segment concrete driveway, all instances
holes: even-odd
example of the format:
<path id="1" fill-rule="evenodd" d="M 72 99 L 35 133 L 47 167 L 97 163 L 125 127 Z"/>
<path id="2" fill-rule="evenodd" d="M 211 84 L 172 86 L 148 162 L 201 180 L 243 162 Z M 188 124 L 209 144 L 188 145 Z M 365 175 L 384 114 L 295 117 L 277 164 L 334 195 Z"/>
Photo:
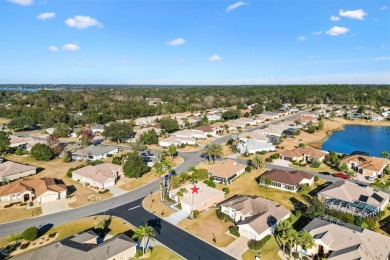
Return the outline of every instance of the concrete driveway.
<path id="1" fill-rule="evenodd" d="M 112 196 L 115 197 L 123 194 L 127 192 L 127 191 L 124 190 L 119 188 L 120 187 L 114 186 L 110 186 L 112 187 L 109 187 L 110 192 L 114 195 Z"/>
<path id="2" fill-rule="evenodd" d="M 237 259 L 242 259 L 242 254 L 244 254 L 248 249 L 248 243 L 249 239 L 244 237 L 239 237 L 234 241 L 224 248 L 221 248 L 222 250 L 223 251 Z"/>
<path id="3" fill-rule="evenodd" d="M 44 203 L 41 204 L 42 214 L 43 215 L 47 215 L 70 209 L 66 200 L 67 199 L 61 199 L 55 201 Z"/>
<path id="4" fill-rule="evenodd" d="M 271 164 L 279 166 L 289 167 L 290 163 L 290 161 L 279 159 L 275 159 Z"/>

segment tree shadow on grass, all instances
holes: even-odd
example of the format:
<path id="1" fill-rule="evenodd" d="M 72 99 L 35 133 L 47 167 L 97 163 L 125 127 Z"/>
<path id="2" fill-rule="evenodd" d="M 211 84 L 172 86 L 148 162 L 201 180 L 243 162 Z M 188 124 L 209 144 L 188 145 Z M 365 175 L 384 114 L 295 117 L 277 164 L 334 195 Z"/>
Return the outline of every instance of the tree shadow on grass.
<path id="1" fill-rule="evenodd" d="M 39 237 L 45 235 L 53 226 L 53 224 L 46 224 L 44 225 L 39 227 L 38 234 Z"/>
<path id="2" fill-rule="evenodd" d="M 380 228 L 381 229 L 389 235 L 390 235 L 390 216 L 387 216 L 387 217 L 380 221 L 379 220 Z"/>
<path id="3" fill-rule="evenodd" d="M 333 182 L 328 181 L 323 184 L 319 185 L 314 189 L 308 193 L 309 195 L 314 197 L 315 195 L 316 197 L 319 191 L 320 191 L 331 184 Z"/>

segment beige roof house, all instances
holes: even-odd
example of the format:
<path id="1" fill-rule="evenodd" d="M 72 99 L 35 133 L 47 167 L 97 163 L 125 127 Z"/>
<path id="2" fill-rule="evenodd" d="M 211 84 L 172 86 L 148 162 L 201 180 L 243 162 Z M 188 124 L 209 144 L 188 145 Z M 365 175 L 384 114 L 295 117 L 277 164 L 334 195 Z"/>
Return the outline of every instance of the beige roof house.
<path id="1" fill-rule="evenodd" d="M 314 175 L 301 171 L 286 171 L 277 169 L 273 169 L 268 171 L 261 175 L 260 181 L 260 185 L 265 185 L 265 180 L 267 179 L 271 180 L 270 186 L 274 188 L 285 190 L 292 192 L 296 192 L 299 188 L 299 185 L 306 184 L 311 185 L 314 180 Z"/>
<path id="2" fill-rule="evenodd" d="M 190 212 L 192 208 L 192 204 L 194 210 L 202 211 L 224 200 L 225 193 L 223 191 L 210 187 L 203 183 L 197 183 L 195 186 L 199 188 L 198 192 L 193 194 L 191 189 L 195 185 L 191 184 L 181 187 L 187 190 L 187 192 L 183 194 L 183 197 L 178 198 L 177 193 L 180 189 L 180 188 L 169 191 L 169 197 L 181 203 L 182 209 L 188 212 Z"/>
<path id="3" fill-rule="evenodd" d="M 355 259 L 368 260 L 376 259 L 377 260 L 387 260 L 390 253 L 390 237 L 365 229 L 359 227 L 346 224 L 347 225 L 339 225 L 317 218 L 316 218 L 307 225 L 303 229 L 311 234 L 314 238 L 315 246 L 307 251 L 307 255 L 313 255 L 317 253 L 321 250 L 324 252 L 324 258 L 335 260 Z"/>
<path id="4" fill-rule="evenodd" d="M 389 202 L 390 195 L 384 192 L 380 191 L 376 191 L 372 188 L 368 186 L 362 186 L 352 182 L 344 180 L 340 180 L 335 182 L 334 182 L 319 192 L 318 193 L 318 197 L 323 200 L 332 199 L 336 199 L 348 202 L 362 202 L 378 208 L 378 212 L 379 211 L 383 210 Z"/>
<path id="5" fill-rule="evenodd" d="M 22 195 L 27 194 L 29 195 L 27 200 L 32 200 L 32 197 L 40 202 L 46 202 L 51 201 L 65 197 L 67 189 L 64 184 L 57 184 L 55 180 L 51 178 L 43 178 L 39 179 L 35 179 L 16 181 L 0 187 L 0 202 L 9 202 L 22 201 L 26 199 Z M 52 194 L 45 194 L 50 193 Z"/>
<path id="6" fill-rule="evenodd" d="M 28 252 L 24 254 L 14 257 L 14 259 L 21 260 L 61 260 L 65 259 L 80 260 L 92 259 L 96 260 L 117 259 L 129 259 L 135 256 L 137 244 L 125 234 L 121 234 L 100 242 L 97 234 L 92 231 L 86 231 L 71 236 L 60 241 L 56 242 L 50 244 Z"/>
<path id="7" fill-rule="evenodd" d="M 299 160 L 304 159 L 302 160 L 308 161 L 314 158 L 321 160 L 323 160 L 327 154 L 327 153 L 320 150 L 308 147 L 300 147 L 295 149 L 291 150 L 284 151 L 280 153 L 280 158 L 284 160 Z"/>
<path id="8" fill-rule="evenodd" d="M 269 142 L 269 138 L 265 135 L 268 134 L 261 129 L 257 130 L 251 132 L 241 133 L 237 136 L 241 139 L 248 140 L 246 139 L 251 139 L 265 142 Z"/>
<path id="9" fill-rule="evenodd" d="M 389 163 L 388 159 L 374 157 L 362 155 L 350 155 L 345 157 L 340 161 L 346 164 L 350 169 L 356 170 L 360 173 L 364 174 L 366 176 L 371 176 L 375 177 L 382 174 L 384 170 Z"/>
<path id="10" fill-rule="evenodd" d="M 215 181 L 224 183 L 228 185 L 231 181 L 233 179 L 241 174 L 245 171 L 246 165 L 237 163 L 236 161 L 230 159 L 226 159 L 226 160 L 218 162 L 208 168 L 209 173 Z"/>
<path id="11" fill-rule="evenodd" d="M 37 168 L 37 167 L 32 166 L 10 161 L 0 162 L 0 181 L 4 180 L 5 179 L 9 180 L 13 180 L 25 177 L 29 175 L 36 174 Z"/>
<path id="12" fill-rule="evenodd" d="M 104 164 L 99 164 L 95 166 L 87 166 L 79 169 L 72 172 L 72 179 L 79 181 L 85 185 L 89 185 L 103 189 L 107 188 L 114 185 L 118 177 L 122 174 L 122 170 L 121 166 L 110 163 L 102 163 Z"/>
<path id="13" fill-rule="evenodd" d="M 286 219 L 290 216 L 290 211 L 283 206 L 272 201 L 259 197 L 238 196 L 232 198 L 224 203 L 220 204 L 222 212 L 230 216 L 237 224 L 241 235 L 250 239 L 260 240 L 261 239 L 275 230 L 277 222 Z"/>

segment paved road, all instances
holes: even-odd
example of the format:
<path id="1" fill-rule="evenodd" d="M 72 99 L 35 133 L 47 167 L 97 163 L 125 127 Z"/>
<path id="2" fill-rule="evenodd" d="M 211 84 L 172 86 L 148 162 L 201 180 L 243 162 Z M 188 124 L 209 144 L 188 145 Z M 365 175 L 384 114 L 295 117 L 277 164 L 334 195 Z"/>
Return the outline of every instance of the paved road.
<path id="1" fill-rule="evenodd" d="M 113 209 L 108 213 L 111 215 L 123 218 L 134 226 L 138 226 L 148 224 L 156 228 L 157 234 L 156 239 L 163 244 L 187 259 L 224 259 L 228 260 L 234 258 L 203 241 L 173 225 L 159 218 L 143 209 L 141 205 L 143 199 L 140 199 Z"/>

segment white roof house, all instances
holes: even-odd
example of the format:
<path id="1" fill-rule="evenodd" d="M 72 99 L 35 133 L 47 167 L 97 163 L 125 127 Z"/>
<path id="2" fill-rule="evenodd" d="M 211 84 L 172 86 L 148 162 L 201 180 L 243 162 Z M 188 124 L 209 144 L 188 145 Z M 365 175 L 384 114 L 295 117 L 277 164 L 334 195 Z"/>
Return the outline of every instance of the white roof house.
<path id="1" fill-rule="evenodd" d="M 159 145 L 163 147 L 168 147 L 172 145 L 177 146 L 183 144 L 194 145 L 196 144 L 196 140 L 194 138 L 190 137 L 184 137 L 170 136 L 166 138 L 159 140 Z"/>
<path id="2" fill-rule="evenodd" d="M 87 166 L 79 169 L 72 172 L 72 179 L 76 181 L 80 181 L 82 183 L 87 186 L 97 187 L 100 189 L 105 189 L 111 186 L 115 185 L 117 178 L 122 174 L 122 170 L 121 166 L 109 163 L 102 163 L 104 164 L 99 164 L 95 166 Z"/>
<path id="3" fill-rule="evenodd" d="M 101 159 L 106 158 L 108 154 L 115 154 L 119 152 L 119 147 L 100 145 L 91 145 L 85 148 L 72 152 L 72 159 L 75 160 L 97 160 Z"/>
<path id="4" fill-rule="evenodd" d="M 241 154 L 246 153 L 253 154 L 257 152 L 266 151 L 273 151 L 275 150 L 275 146 L 268 142 L 259 141 L 255 139 L 250 139 L 248 140 L 241 140 L 239 144 L 237 145 L 237 149 L 239 149 Z"/>
<path id="5" fill-rule="evenodd" d="M 173 135 L 180 138 L 183 137 L 192 138 L 201 139 L 205 139 L 207 138 L 207 134 L 200 130 L 190 129 L 186 129 L 184 130 L 178 131 L 171 134 Z"/>
<path id="6" fill-rule="evenodd" d="M 37 172 L 37 167 L 32 166 L 10 161 L 0 162 L 0 182 L 6 180 L 13 180 L 25 177 L 31 175 L 36 174 Z"/>

